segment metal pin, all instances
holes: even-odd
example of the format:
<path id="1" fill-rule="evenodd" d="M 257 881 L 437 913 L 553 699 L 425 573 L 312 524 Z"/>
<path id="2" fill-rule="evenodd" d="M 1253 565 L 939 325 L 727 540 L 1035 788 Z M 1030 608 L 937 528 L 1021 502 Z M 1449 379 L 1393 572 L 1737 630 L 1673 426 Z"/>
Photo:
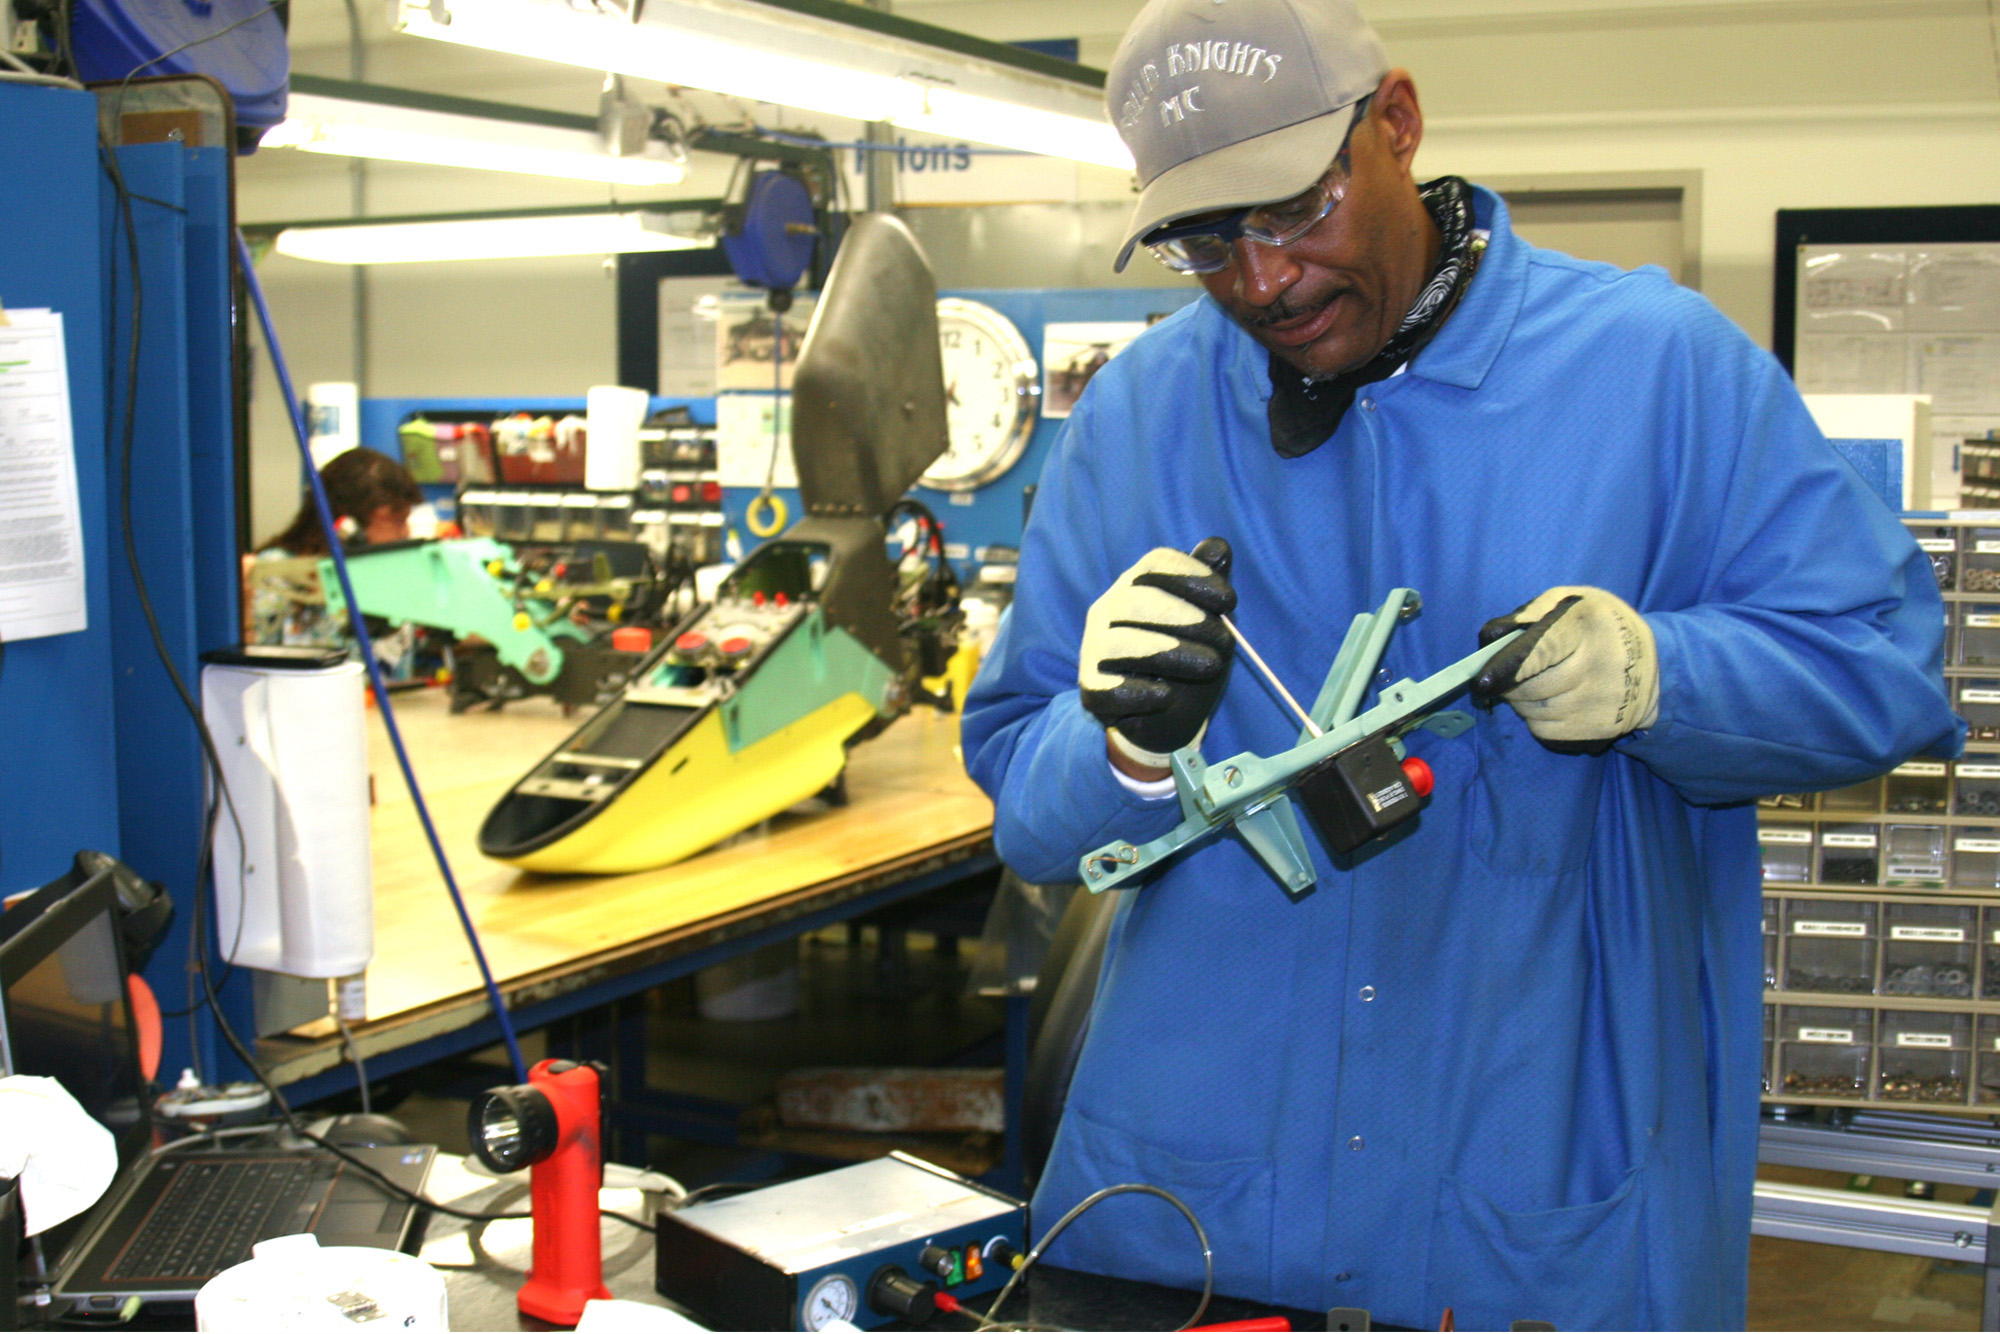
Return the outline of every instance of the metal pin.
<path id="1" fill-rule="evenodd" d="M 1314 738 L 1323 735 L 1323 730 L 1299 704 L 1233 623 L 1227 615 L 1220 617 L 1222 623 L 1243 652 L 1283 700 L 1302 721 L 1305 727 Z"/>

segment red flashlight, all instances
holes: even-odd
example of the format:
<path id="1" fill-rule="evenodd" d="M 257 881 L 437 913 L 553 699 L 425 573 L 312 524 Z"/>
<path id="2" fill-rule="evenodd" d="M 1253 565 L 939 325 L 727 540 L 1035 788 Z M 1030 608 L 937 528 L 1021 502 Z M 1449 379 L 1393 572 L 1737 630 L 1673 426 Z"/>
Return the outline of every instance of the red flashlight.
<path id="1" fill-rule="evenodd" d="M 469 1136 L 476 1155 L 497 1172 L 512 1172 L 529 1166 L 533 1222 L 532 1265 L 516 1302 L 521 1313 L 556 1325 L 575 1326 L 587 1301 L 612 1297 L 603 1281 L 598 1197 L 603 1173 L 601 1087 L 606 1068 L 600 1064 L 544 1059 L 529 1070 L 529 1084 L 490 1089 L 473 1099 L 468 1116 Z"/>

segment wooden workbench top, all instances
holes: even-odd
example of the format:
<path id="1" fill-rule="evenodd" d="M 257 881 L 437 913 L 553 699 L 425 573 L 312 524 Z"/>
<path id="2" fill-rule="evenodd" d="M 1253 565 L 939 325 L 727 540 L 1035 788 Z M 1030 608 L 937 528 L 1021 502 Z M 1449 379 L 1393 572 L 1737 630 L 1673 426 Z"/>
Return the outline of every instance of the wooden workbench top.
<path id="1" fill-rule="evenodd" d="M 510 703 L 504 711 L 450 715 L 442 689 L 396 695 L 397 722 L 493 972 L 514 1006 L 676 947 L 690 949 L 725 938 L 730 927 L 753 918 L 767 922 L 791 901 L 805 903 L 925 861 L 973 855 L 990 837 L 992 806 L 965 775 L 957 751 L 958 719 L 919 709 L 853 750 L 847 773 L 848 806 L 787 812 L 698 856 L 668 867 L 616 876 L 560 876 L 525 872 L 482 856 L 475 845 L 479 824 L 512 783 L 584 721 L 585 714 L 567 718 L 546 697 Z M 360 1030 L 364 1050 L 390 1047 L 475 1020 L 485 1009 L 480 979 L 377 711 L 370 708 L 370 764 L 376 803 L 372 820 L 376 953 L 367 975 L 369 1020 Z"/>

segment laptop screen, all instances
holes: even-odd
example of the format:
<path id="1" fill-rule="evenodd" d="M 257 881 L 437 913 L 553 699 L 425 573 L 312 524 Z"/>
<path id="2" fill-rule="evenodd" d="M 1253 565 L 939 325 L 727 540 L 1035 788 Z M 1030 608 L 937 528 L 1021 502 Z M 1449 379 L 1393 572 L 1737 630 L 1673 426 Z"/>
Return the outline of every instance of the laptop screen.
<path id="1" fill-rule="evenodd" d="M 0 918 L 0 1072 L 52 1077 L 117 1138 L 121 1170 L 144 1153 L 150 1129 L 114 914 L 117 897 L 108 871 L 64 890 L 59 883 L 34 894 Z M 77 1218 L 42 1234 L 51 1254 L 60 1254 L 84 1219 Z"/>

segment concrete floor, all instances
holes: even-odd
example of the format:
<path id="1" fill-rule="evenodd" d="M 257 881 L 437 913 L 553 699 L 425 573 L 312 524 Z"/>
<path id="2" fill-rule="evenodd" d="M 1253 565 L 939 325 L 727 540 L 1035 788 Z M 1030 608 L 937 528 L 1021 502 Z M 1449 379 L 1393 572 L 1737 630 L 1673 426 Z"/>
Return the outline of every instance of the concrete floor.
<path id="1" fill-rule="evenodd" d="M 876 944 L 872 936 L 851 944 L 834 930 L 808 941 L 801 953 L 801 1008 L 796 1018 L 708 1024 L 695 1017 L 692 987 L 667 988 L 653 1001 L 651 1074 L 668 1086 L 748 1102 L 767 1096 L 779 1073 L 799 1064 L 899 1064 L 941 1059 L 975 1045 L 998 1028 L 998 1007 L 959 995 L 963 966 L 928 953 L 920 936 L 913 944 L 907 995 L 883 995 L 873 966 Z M 1977 1330 L 1983 1279 L 1978 1266 L 1761 1237 L 1752 1240 L 1748 1328 L 1754 1330 Z M 413 1091 L 394 1111 L 418 1137 L 459 1153 L 465 1151 L 465 1098 Z M 679 1141 L 654 1140 L 653 1164 L 694 1184 L 730 1177 L 739 1156 L 727 1150 Z M 1764 1178 L 1829 1188 L 1848 1186 L 1848 1178 L 1825 1172 L 1765 1166 Z M 510 1082 L 497 1047 L 479 1055 L 492 1065 L 494 1084 Z M 1939 1197 L 1965 1203 L 1972 1192 L 1942 1186 Z M 530 1062 L 543 1053 L 539 1039 L 531 1034 L 523 1043 Z M 1901 1182 L 1875 1181 L 1868 1188 L 1887 1194 L 1901 1193 Z"/>

